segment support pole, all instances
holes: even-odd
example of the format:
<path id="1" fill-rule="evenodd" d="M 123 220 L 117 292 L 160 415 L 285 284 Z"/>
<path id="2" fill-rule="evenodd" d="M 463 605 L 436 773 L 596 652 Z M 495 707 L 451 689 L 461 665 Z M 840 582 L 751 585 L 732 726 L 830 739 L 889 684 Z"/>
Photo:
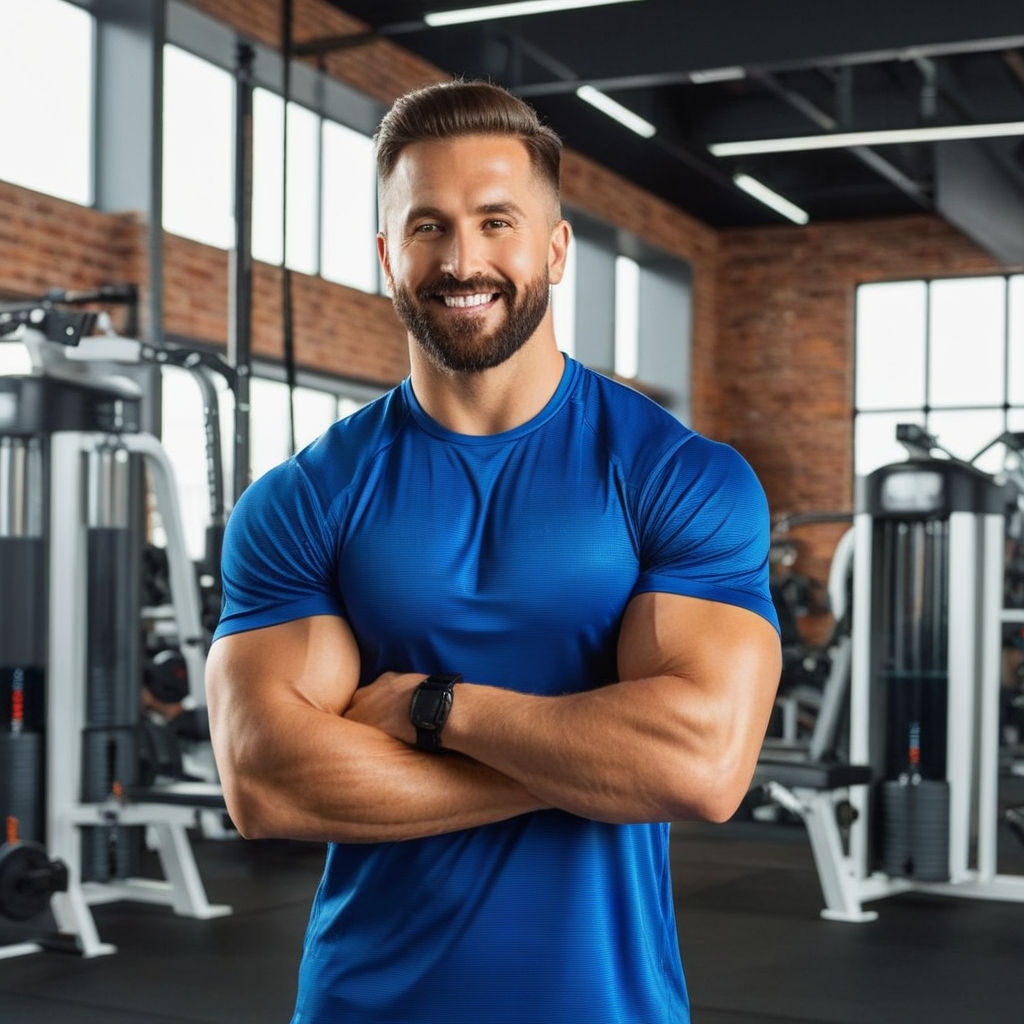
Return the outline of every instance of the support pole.
<path id="1" fill-rule="evenodd" d="M 252 315 L 252 267 L 251 244 L 253 150 L 252 129 L 253 105 L 253 72 L 254 50 L 248 43 L 239 43 L 237 51 L 236 84 L 235 185 L 235 245 L 231 257 L 230 326 L 228 344 L 228 361 L 236 371 L 233 461 L 233 504 L 249 484 L 250 432 L 251 321 Z"/>

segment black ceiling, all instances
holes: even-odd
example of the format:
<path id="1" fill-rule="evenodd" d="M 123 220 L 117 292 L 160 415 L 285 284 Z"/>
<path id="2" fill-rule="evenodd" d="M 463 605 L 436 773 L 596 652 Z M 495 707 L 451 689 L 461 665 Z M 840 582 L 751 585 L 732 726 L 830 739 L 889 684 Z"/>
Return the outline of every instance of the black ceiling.
<path id="1" fill-rule="evenodd" d="M 903 145 L 731 158 L 714 158 L 706 147 L 714 142 L 871 129 L 1024 120 L 1024 2 L 1011 0 L 649 0 L 433 29 L 421 22 L 424 12 L 487 5 L 486 0 L 331 0 L 338 7 L 451 74 L 497 81 L 528 99 L 569 144 L 715 228 L 784 223 L 781 217 L 739 191 L 731 179 L 738 170 L 753 176 L 807 211 L 812 222 L 938 210 L 1008 263 L 1024 263 L 1024 137 L 972 142 Z M 657 126 L 654 138 L 642 139 L 577 98 L 575 88 L 592 84 Z M 736 68 L 732 79 L 700 83 L 701 73 Z"/>

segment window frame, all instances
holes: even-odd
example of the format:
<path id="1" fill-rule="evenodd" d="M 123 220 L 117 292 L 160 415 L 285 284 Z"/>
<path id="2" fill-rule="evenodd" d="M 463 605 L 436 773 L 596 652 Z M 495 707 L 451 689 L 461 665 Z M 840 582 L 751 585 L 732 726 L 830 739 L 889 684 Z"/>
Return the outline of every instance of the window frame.
<path id="1" fill-rule="evenodd" d="M 899 417 L 901 422 L 916 422 L 931 431 L 933 419 L 943 419 L 963 413 L 969 414 L 1000 413 L 1003 431 L 1013 429 L 1013 423 L 1024 416 L 1024 401 L 1013 401 L 1011 374 L 1012 362 L 1013 328 L 1024 331 L 1024 286 L 1018 287 L 1019 295 L 1017 306 L 1013 306 L 1013 281 L 1024 281 L 1024 274 L 1018 272 L 988 273 L 900 278 L 862 282 L 856 286 L 854 300 L 852 402 L 852 460 L 855 477 L 866 475 L 858 470 L 858 424 L 864 425 L 870 417 Z M 932 312 L 932 287 L 949 282 L 1001 279 L 1003 308 L 1001 312 L 1003 330 L 1002 349 L 1002 401 L 982 403 L 973 402 L 932 404 L 932 355 L 933 335 Z M 924 347 L 920 385 L 924 400 L 920 403 L 862 408 L 858 404 L 857 384 L 860 375 L 862 358 L 858 309 L 861 288 L 900 283 L 923 284 L 924 324 Z M 960 457 L 969 458 L 975 453 L 969 452 Z M 1024 361 L 1024 351 L 1019 358 Z"/>

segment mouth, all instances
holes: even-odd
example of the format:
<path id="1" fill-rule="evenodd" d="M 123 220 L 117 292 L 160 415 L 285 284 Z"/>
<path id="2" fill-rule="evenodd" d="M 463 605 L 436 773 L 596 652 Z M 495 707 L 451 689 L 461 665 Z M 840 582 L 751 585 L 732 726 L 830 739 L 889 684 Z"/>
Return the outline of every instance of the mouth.
<path id="1" fill-rule="evenodd" d="M 479 309 L 489 305 L 500 297 L 498 292 L 479 292 L 470 294 L 444 294 L 436 296 L 448 309 Z"/>

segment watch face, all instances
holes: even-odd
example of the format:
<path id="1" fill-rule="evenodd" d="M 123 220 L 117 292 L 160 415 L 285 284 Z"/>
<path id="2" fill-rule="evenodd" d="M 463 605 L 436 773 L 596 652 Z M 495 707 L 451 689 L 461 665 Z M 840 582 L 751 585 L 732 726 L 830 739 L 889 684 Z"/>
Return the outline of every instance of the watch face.
<path id="1" fill-rule="evenodd" d="M 411 721 L 417 728 L 436 729 L 443 725 L 445 721 L 452 702 L 452 697 L 450 689 L 437 690 L 429 688 L 421 688 L 416 691 L 411 709 Z"/>

